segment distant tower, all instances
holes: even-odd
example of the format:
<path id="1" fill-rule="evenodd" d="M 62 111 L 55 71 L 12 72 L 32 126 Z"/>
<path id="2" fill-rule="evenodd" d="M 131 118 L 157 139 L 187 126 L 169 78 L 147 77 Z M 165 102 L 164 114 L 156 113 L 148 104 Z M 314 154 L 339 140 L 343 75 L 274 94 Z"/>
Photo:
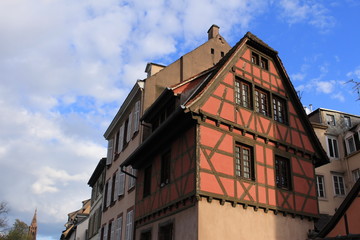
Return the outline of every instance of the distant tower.
<path id="1" fill-rule="evenodd" d="M 37 209 L 36 209 L 34 214 L 30 227 L 29 225 L 29 230 L 28 235 L 29 235 L 31 240 L 36 240 L 37 230 Z"/>

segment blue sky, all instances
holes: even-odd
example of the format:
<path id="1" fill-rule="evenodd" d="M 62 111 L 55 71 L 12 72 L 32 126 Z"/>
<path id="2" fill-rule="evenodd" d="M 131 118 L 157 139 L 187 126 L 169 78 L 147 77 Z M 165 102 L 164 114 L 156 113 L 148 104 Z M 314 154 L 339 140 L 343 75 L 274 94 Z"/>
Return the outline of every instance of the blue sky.
<path id="1" fill-rule="evenodd" d="M 91 197 L 87 182 L 98 161 L 106 155 L 106 144 L 103 134 L 129 91 L 136 80 L 145 78 L 144 70 L 147 62 L 154 62 L 167 65 L 207 40 L 207 31 L 212 24 L 220 26 L 220 34 L 233 46 L 249 31 L 256 35 L 277 51 L 296 89 L 301 92 L 303 106 L 312 104 L 314 108 L 327 108 L 360 115 L 360 101 L 356 101 L 357 95 L 348 80 L 360 81 L 360 40 L 359 21 L 360 3 L 355 0 L 334 1 L 330 0 L 212 0 L 126 1 L 104 0 L 2 0 L 0 4 L 0 145 L 0 182 L 4 184 L 0 188 L 0 201 L 7 201 L 10 208 L 8 219 L 11 225 L 16 217 L 30 224 L 34 209 L 38 208 L 39 239 L 59 239 L 69 213 L 81 207 L 81 201 Z"/>

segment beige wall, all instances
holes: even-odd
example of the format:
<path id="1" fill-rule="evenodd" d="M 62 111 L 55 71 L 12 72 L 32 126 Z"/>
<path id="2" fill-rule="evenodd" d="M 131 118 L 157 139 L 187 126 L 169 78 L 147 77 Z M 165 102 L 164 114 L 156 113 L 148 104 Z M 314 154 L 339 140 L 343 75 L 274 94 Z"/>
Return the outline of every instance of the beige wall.
<path id="1" fill-rule="evenodd" d="M 309 229 L 313 229 L 313 222 L 306 219 L 294 218 L 290 216 L 285 217 L 281 214 L 275 215 L 271 210 L 267 213 L 260 209 L 256 212 L 250 206 L 246 209 L 239 205 L 237 205 L 234 209 L 229 202 L 222 206 L 218 201 L 213 201 L 210 203 L 205 200 L 199 201 L 199 240 L 216 240 L 220 239 L 231 240 L 239 240 L 243 239 L 250 240 L 260 240 L 258 239 L 275 240 L 303 240 L 307 239 L 307 233 Z"/>
<path id="2" fill-rule="evenodd" d="M 138 228 L 136 230 L 136 235 L 135 239 L 140 240 L 141 232 L 151 230 L 152 236 L 151 240 L 158 240 L 158 235 L 159 226 L 163 223 L 170 222 L 174 222 L 174 236 L 173 234 L 175 240 L 197 240 L 197 222 L 198 216 L 197 206 L 193 206 L 176 214 L 163 218 L 159 220 Z"/>

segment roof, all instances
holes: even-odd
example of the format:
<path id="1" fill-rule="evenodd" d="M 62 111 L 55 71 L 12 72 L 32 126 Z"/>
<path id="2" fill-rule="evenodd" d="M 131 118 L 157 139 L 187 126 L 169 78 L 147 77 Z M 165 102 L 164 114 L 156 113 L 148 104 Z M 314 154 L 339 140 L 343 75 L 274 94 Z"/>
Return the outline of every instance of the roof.
<path id="1" fill-rule="evenodd" d="M 95 182 L 96 182 L 103 171 L 106 165 L 106 158 L 102 158 L 99 162 L 90 178 L 88 182 L 88 185 L 92 187 L 94 186 Z"/>
<path id="2" fill-rule="evenodd" d="M 343 112 L 337 110 L 333 110 L 324 108 L 317 108 L 317 109 L 308 114 L 308 116 L 311 116 L 321 111 L 330 112 L 337 113 L 349 116 L 351 116 L 355 117 L 360 118 L 360 116 L 358 115 L 351 114 Z"/>

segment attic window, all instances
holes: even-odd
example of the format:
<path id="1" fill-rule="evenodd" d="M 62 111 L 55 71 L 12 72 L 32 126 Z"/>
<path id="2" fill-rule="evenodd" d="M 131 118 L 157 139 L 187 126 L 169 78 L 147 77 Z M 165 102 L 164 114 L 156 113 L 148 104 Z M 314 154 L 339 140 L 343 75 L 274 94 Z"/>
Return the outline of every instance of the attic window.
<path id="1" fill-rule="evenodd" d="M 214 52 L 214 48 L 211 48 L 211 54 L 214 54 L 215 50 Z"/>
<path id="2" fill-rule="evenodd" d="M 268 60 L 262 57 L 261 56 L 261 60 L 260 65 L 262 69 L 268 70 Z"/>
<path id="3" fill-rule="evenodd" d="M 225 54 L 222 50 L 221 53 L 221 57 L 224 57 Z"/>
<path id="4" fill-rule="evenodd" d="M 252 55 L 251 60 L 253 64 L 258 65 L 259 65 L 259 55 L 253 52 L 252 51 Z"/>

